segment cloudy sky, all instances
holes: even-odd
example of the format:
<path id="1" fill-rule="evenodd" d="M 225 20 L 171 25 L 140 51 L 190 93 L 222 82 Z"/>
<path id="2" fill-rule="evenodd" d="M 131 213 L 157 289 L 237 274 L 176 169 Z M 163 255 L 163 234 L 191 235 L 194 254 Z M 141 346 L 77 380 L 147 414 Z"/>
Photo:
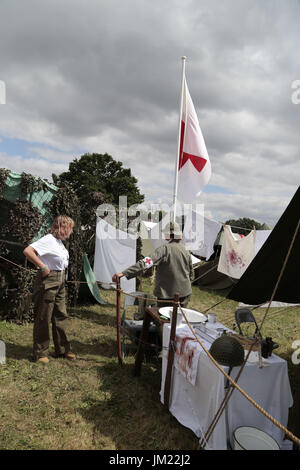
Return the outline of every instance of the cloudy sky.
<path id="1" fill-rule="evenodd" d="M 51 179 L 51 174 L 67 170 L 69 162 L 87 152 L 108 153 L 131 169 L 146 200 L 150 202 L 170 202 L 173 191 L 181 78 L 181 56 L 187 56 L 186 77 L 211 161 L 212 177 L 202 196 L 207 215 L 215 220 L 224 221 L 229 218 L 247 217 L 274 225 L 297 189 L 300 178 L 300 108 L 295 81 L 300 80 L 300 2 L 296 0 L 165 0 L 0 0 L 0 79 L 6 90 L 6 104 L 0 104 L 0 166 L 18 172 L 23 171 Z"/>

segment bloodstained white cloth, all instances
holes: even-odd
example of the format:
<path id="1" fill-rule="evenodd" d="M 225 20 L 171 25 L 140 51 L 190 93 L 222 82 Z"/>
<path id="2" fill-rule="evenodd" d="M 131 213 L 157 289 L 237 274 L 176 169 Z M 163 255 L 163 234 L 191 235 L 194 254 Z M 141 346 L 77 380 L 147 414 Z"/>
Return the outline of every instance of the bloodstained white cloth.
<path id="1" fill-rule="evenodd" d="M 205 185 L 207 184 L 211 176 L 211 165 L 205 143 L 194 106 L 188 89 L 186 80 L 184 77 L 183 95 L 182 102 L 181 131 L 179 153 L 178 178 L 178 182 L 177 197 L 179 201 L 186 203 L 193 203 L 200 194 Z"/>
<path id="2" fill-rule="evenodd" d="M 175 366 L 192 385 L 195 385 L 198 367 L 198 363 L 201 349 L 194 336 L 187 335 L 185 330 L 177 328 L 176 333 L 176 343 L 175 362 Z"/>
<path id="3" fill-rule="evenodd" d="M 255 232 L 253 229 L 246 237 L 237 239 L 231 231 L 231 227 L 226 225 L 224 228 L 224 238 L 217 270 L 222 273 L 236 279 L 239 279 L 252 261 L 254 257 L 255 239 Z"/>
<path id="4" fill-rule="evenodd" d="M 193 431 L 197 437 L 203 436 L 214 418 L 225 395 L 225 387 L 226 379 L 201 348 L 195 385 L 190 384 L 176 366 L 173 369 L 170 396 L 169 411 L 180 423 Z M 268 358 L 268 366 L 259 368 L 257 363 L 247 362 L 238 382 L 239 386 L 259 405 L 284 426 L 288 424 L 289 408 L 294 404 L 289 381 L 287 362 L 274 354 Z M 232 396 L 227 405 L 228 427 L 229 434 L 227 435 L 226 424 L 226 411 L 221 416 L 205 449 L 222 450 L 227 450 L 227 437 L 231 440 L 235 429 L 240 426 L 251 426 L 256 427 L 267 433 L 275 439 L 281 448 L 285 434 L 238 391 L 238 390 L 234 390 Z M 163 327 L 163 354 L 162 363 L 161 402 L 164 403 L 164 390 L 171 325 L 166 322 Z M 234 367 L 230 375 L 234 379 L 241 368 Z M 211 345 L 207 341 L 200 337 L 202 343 L 209 351 Z M 181 327 L 188 337 L 192 333 L 187 326 Z M 222 366 L 224 370 L 228 373 L 228 367 Z"/>
<path id="5" fill-rule="evenodd" d="M 112 277 L 115 273 L 119 273 L 136 262 L 136 239 L 131 238 L 127 233 L 116 229 L 101 218 L 98 218 L 96 229 L 96 238 L 94 264 L 94 273 L 97 281 L 102 283 L 103 288 L 108 288 L 112 287 Z M 121 278 L 120 286 L 124 292 L 134 292 L 136 289 L 136 285 L 135 278 L 128 280 L 125 276 Z"/>

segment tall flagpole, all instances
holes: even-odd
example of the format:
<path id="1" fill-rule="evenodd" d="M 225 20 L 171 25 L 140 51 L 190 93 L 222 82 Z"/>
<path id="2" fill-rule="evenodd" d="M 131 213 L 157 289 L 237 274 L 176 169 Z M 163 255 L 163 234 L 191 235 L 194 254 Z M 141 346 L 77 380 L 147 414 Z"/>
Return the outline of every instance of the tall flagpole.
<path id="1" fill-rule="evenodd" d="M 183 101 L 184 82 L 185 76 L 185 66 L 186 56 L 182 56 L 182 79 L 181 92 L 180 107 L 179 116 L 178 131 L 178 135 L 177 156 L 175 166 L 174 191 L 173 198 L 173 221 L 175 222 L 176 218 L 177 200 L 178 178 L 178 171 L 180 155 L 180 151 L 181 131 L 181 121 L 182 119 Z"/>

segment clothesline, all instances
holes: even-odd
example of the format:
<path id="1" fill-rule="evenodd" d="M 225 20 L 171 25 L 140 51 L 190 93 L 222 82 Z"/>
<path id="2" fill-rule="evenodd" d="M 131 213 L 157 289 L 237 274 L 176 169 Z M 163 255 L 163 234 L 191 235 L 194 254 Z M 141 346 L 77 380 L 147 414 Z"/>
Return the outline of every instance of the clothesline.
<path id="1" fill-rule="evenodd" d="M 3 242 L 9 244 L 18 246 L 23 247 L 25 247 L 25 245 L 21 243 L 17 242 L 14 242 L 6 240 L 0 239 L 0 242 Z"/>
<path id="2" fill-rule="evenodd" d="M 222 224 L 223 228 L 226 225 L 232 227 L 230 228 L 234 228 L 243 230 L 250 231 L 250 233 L 253 229 L 254 228 L 250 229 L 243 227 L 233 226 L 229 224 L 225 224 L 225 223 L 220 222 L 218 223 Z M 255 226 L 254 229 L 256 230 Z"/>

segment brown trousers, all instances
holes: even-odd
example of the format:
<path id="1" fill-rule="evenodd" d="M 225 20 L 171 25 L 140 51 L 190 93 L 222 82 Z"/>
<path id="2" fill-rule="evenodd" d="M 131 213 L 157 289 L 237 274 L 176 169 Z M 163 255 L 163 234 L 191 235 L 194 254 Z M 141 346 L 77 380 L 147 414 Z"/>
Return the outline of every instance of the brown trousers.
<path id="1" fill-rule="evenodd" d="M 166 299 L 158 298 L 157 305 L 158 308 L 169 306 L 173 306 L 174 305 L 172 301 L 172 299 Z M 190 300 L 191 296 L 192 295 L 187 295 L 189 296 L 180 297 L 179 300 L 181 307 L 186 308 Z M 167 300 L 171 300 L 170 301 L 168 304 Z M 163 302 L 159 302 L 162 300 L 163 300 Z"/>
<path id="2" fill-rule="evenodd" d="M 60 355 L 70 351 L 70 345 L 67 339 L 66 332 L 66 321 L 68 317 L 66 310 L 65 279 L 65 272 L 51 271 L 48 276 L 43 278 L 40 272 L 37 275 L 34 286 L 33 298 L 34 304 L 34 318 L 33 341 L 33 355 L 35 360 L 41 357 L 48 356 L 50 339 L 49 330 L 49 322 L 52 321 L 52 334 L 56 355 Z"/>

